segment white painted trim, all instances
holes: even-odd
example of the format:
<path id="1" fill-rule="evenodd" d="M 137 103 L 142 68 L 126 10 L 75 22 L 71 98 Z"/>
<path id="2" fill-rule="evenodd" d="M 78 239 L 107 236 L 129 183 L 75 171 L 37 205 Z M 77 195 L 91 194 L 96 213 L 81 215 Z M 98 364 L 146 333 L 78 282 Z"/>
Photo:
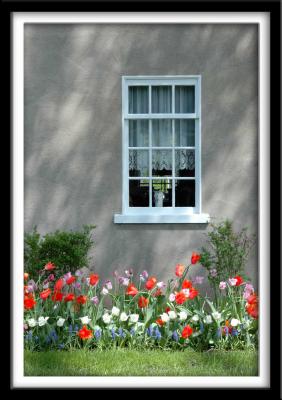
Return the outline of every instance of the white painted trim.
<path id="1" fill-rule="evenodd" d="M 122 164 L 123 165 L 122 172 L 123 191 L 122 196 L 122 216 L 128 216 L 120 219 L 127 221 L 131 219 L 127 217 L 136 216 L 140 223 L 144 220 L 144 216 L 159 217 L 154 220 L 159 221 L 160 216 L 165 220 L 174 222 L 174 219 L 170 218 L 172 215 L 177 216 L 176 221 L 183 215 L 187 217 L 185 221 L 192 221 L 191 215 L 196 214 L 201 215 L 201 151 L 200 147 L 201 143 L 200 135 L 201 102 L 201 75 L 185 76 L 122 76 L 122 126 L 123 130 L 122 157 L 123 157 Z M 166 148 L 173 151 L 173 164 L 172 179 L 172 187 L 173 191 L 172 198 L 172 207 L 166 207 L 162 208 L 152 207 L 152 179 L 158 179 L 158 177 L 141 177 L 149 180 L 149 207 L 129 207 L 129 180 L 138 178 L 129 176 L 128 165 L 128 150 L 132 148 L 128 146 L 128 121 L 131 119 L 149 119 L 149 147 L 144 147 L 144 149 L 149 149 L 149 155 L 152 151 L 151 132 L 151 119 L 195 119 L 195 146 L 192 147 L 195 151 L 195 177 L 175 177 L 175 170 L 174 149 L 175 151 L 174 140 L 172 146 Z M 168 114 L 161 114 L 151 113 L 151 89 L 152 85 L 168 85 L 172 86 L 172 113 Z M 129 86 L 141 86 L 139 85 L 148 86 L 149 90 L 149 109 L 147 114 L 129 114 L 128 101 L 128 92 Z M 186 114 L 174 113 L 175 109 L 174 98 L 175 100 L 175 87 L 178 85 L 188 85 L 195 86 L 195 113 Z M 175 207 L 175 179 L 188 180 L 195 179 L 195 207 Z M 115 222 L 121 218 L 114 218 Z M 156 146 L 157 150 L 163 149 Z"/>
<path id="2" fill-rule="evenodd" d="M 128 113 L 124 115 L 124 119 L 134 119 L 132 120 L 139 119 L 196 119 L 200 116 L 195 113 L 185 113 L 187 114 L 176 113 L 174 114 L 170 113 L 164 114 L 166 113 L 154 113 L 148 114 L 150 113 L 142 114 L 128 114 Z"/>
<path id="3" fill-rule="evenodd" d="M 147 214 L 149 215 L 143 214 L 145 215 L 137 214 L 114 214 L 114 223 L 120 224 L 127 223 L 125 224 L 132 223 L 172 223 L 185 224 L 189 223 L 208 224 L 210 220 L 209 214 L 190 214 L 192 215 L 182 214 L 176 215 L 172 214 L 156 215 L 158 214 L 153 215 Z"/>

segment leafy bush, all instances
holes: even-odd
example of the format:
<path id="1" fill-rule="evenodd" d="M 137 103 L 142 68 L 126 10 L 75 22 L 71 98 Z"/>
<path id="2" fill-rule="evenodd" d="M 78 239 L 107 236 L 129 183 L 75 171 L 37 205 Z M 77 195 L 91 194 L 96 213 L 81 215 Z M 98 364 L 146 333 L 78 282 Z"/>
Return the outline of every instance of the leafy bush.
<path id="1" fill-rule="evenodd" d="M 237 232 L 234 231 L 232 223 L 230 220 L 226 220 L 217 224 L 210 224 L 211 229 L 207 234 L 207 245 L 201 248 L 201 263 L 209 272 L 208 278 L 215 292 L 215 297 L 218 292 L 218 286 L 220 282 L 225 281 L 231 276 L 241 275 L 246 279 L 247 277 L 244 271 L 250 252 L 255 242 L 255 235 L 247 236 L 247 228 L 243 228 L 241 231 Z"/>
<path id="2" fill-rule="evenodd" d="M 58 230 L 53 233 L 49 233 L 42 237 L 37 231 L 37 227 L 35 227 L 31 233 L 25 233 L 24 242 L 24 257 L 25 271 L 33 278 L 37 277 L 38 271 L 42 269 L 48 262 L 52 261 L 56 266 L 57 271 L 62 274 L 67 271 L 71 271 L 73 272 L 82 267 L 88 267 L 90 259 L 87 254 L 93 243 L 91 236 L 91 231 L 96 227 L 93 225 L 84 225 L 82 231 L 60 231 Z"/>

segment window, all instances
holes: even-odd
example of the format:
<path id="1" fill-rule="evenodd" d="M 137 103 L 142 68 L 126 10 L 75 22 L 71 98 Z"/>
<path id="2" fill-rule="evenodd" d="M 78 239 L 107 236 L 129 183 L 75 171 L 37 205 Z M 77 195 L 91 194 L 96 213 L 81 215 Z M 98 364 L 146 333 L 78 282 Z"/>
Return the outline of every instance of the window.
<path id="1" fill-rule="evenodd" d="M 200 96 L 201 83 L 200 76 L 182 76 L 180 77 L 123 77 L 122 82 L 123 98 L 122 115 L 123 137 L 123 209 L 122 214 L 116 214 L 114 219 L 115 223 L 166 223 L 173 222 L 182 223 L 193 222 L 204 223 L 208 222 L 208 214 L 201 214 L 201 139 L 200 135 L 201 119 Z"/>

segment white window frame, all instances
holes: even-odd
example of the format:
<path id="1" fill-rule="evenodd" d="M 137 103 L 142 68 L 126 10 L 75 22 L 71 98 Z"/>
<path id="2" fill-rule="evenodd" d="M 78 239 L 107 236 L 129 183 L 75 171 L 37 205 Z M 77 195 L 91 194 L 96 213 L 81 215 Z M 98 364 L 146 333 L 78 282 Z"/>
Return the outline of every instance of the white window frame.
<path id="1" fill-rule="evenodd" d="M 188 76 L 123 76 L 122 79 L 122 214 L 114 214 L 114 223 L 209 223 L 209 214 L 202 214 L 201 201 L 201 75 L 190 75 Z M 195 180 L 195 207 L 152 207 L 152 189 L 149 187 L 150 197 L 150 207 L 129 207 L 129 179 L 136 179 L 129 176 L 129 148 L 128 127 L 130 119 L 144 119 L 149 120 L 149 151 L 152 151 L 151 140 L 151 119 L 171 119 L 172 121 L 178 119 L 195 119 L 195 146 L 185 148 L 195 150 L 195 178 L 190 178 Z M 161 114 L 151 113 L 151 85 L 166 86 L 172 86 L 172 113 L 168 114 Z M 130 114 L 128 111 L 128 92 L 129 86 L 149 86 L 149 113 L 145 114 Z M 195 112 L 190 114 L 175 114 L 174 89 L 176 85 L 187 85 L 195 87 Z M 175 155 L 174 134 L 174 122 L 172 125 L 173 143 L 172 147 L 173 152 L 172 183 L 172 189 L 173 205 L 175 205 L 175 179 L 183 179 L 188 180 L 189 178 L 182 178 L 175 176 L 174 159 Z M 161 178 L 150 176 L 148 180 L 159 179 Z M 163 149 L 161 146 L 156 149 Z"/>

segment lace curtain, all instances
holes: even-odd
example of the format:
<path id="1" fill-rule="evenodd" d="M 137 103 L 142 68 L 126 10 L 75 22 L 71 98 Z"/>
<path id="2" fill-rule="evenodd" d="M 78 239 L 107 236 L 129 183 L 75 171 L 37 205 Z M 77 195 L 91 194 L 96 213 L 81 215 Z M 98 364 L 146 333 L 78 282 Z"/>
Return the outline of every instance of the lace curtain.
<path id="1" fill-rule="evenodd" d="M 129 120 L 129 147 L 149 147 L 149 120 Z M 172 147 L 172 120 L 152 120 L 152 147 Z M 152 86 L 152 113 L 171 113 L 172 95 L 172 90 L 170 86 Z M 147 86 L 135 86 L 129 88 L 129 113 L 148 113 L 149 95 L 149 91 Z M 175 146 L 194 146 L 195 129 L 193 120 L 175 120 Z M 194 112 L 194 92 L 190 86 L 184 87 L 180 86 L 175 89 L 175 113 Z M 137 174 L 141 176 L 149 176 L 149 154 L 148 150 L 130 150 L 129 155 L 129 170 L 138 172 Z M 182 149 L 184 150 L 175 150 L 175 164 L 176 170 L 195 170 L 195 154 L 194 150 Z M 172 170 L 172 150 L 152 150 L 152 169 L 157 170 Z"/>

